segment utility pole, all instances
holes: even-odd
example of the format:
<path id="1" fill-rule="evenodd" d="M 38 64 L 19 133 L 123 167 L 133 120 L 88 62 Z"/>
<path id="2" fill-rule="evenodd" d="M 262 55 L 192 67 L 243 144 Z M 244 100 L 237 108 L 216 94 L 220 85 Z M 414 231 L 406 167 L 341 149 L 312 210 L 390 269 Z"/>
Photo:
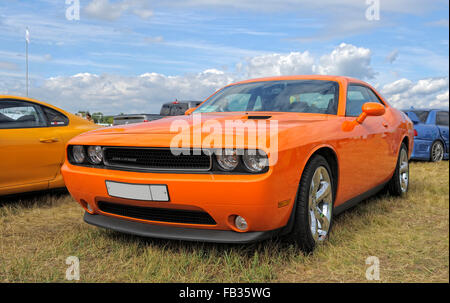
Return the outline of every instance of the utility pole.
<path id="1" fill-rule="evenodd" d="M 28 62 L 28 45 L 30 41 L 29 32 L 28 26 L 26 29 L 26 95 L 28 98 L 29 94 L 29 79 Z"/>

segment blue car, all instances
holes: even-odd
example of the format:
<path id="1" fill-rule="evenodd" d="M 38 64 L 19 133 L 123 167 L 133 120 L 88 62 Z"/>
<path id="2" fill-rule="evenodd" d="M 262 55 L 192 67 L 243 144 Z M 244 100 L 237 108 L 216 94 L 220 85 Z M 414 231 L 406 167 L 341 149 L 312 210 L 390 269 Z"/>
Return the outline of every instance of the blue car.
<path id="1" fill-rule="evenodd" d="M 411 109 L 407 110 L 403 110 L 408 116 L 414 124 L 415 133 L 414 146 L 411 159 L 424 160 L 435 162 L 441 161 L 443 158 L 448 160 L 449 154 L 449 112 L 444 110 L 428 109 L 430 110 L 422 109 Z"/>

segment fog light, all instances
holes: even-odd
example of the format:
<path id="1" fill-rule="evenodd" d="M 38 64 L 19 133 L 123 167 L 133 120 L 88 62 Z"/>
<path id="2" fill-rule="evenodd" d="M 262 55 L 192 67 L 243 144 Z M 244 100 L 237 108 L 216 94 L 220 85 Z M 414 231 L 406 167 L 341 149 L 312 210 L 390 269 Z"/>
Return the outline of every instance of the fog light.
<path id="1" fill-rule="evenodd" d="M 236 216 L 235 221 L 235 225 L 239 230 L 243 231 L 247 230 L 248 226 L 248 225 L 246 221 L 243 217 L 239 216 Z"/>

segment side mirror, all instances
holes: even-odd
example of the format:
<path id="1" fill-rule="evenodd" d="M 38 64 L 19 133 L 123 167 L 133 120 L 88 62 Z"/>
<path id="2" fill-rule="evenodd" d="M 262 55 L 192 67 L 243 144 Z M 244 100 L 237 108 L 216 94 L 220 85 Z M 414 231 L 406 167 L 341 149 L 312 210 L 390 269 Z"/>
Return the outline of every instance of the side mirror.
<path id="1" fill-rule="evenodd" d="M 184 115 L 189 115 L 198 108 L 196 106 L 195 108 L 191 108 L 185 111 Z"/>
<path id="2" fill-rule="evenodd" d="M 363 104 L 362 108 L 362 112 L 358 118 L 356 120 L 359 124 L 363 123 L 367 116 L 380 116 L 384 114 L 385 112 L 385 107 L 381 103 L 373 102 L 368 102 Z"/>

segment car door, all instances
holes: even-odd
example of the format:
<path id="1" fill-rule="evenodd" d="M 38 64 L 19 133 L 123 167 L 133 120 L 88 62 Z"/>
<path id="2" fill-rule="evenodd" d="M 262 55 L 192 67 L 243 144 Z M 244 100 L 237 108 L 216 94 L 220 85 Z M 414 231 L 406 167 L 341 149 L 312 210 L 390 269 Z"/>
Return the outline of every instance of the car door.
<path id="1" fill-rule="evenodd" d="M 436 125 L 438 126 L 440 134 L 445 143 L 445 150 L 448 154 L 449 148 L 449 112 L 443 111 L 439 111 L 436 115 Z"/>
<path id="2" fill-rule="evenodd" d="M 64 146 L 62 141 L 55 126 L 59 125 L 63 122 L 53 121 L 49 120 L 46 112 L 40 105 L 30 102 L 15 100 L 0 100 L 0 157 L 2 160 L 0 166 L 0 188 L 24 186 L 31 184 L 40 183 L 46 184 L 55 177 L 61 165 L 64 151 Z"/>
<path id="3" fill-rule="evenodd" d="M 365 192 L 381 184 L 389 173 L 387 167 L 391 166 L 388 155 L 390 147 L 388 140 L 388 124 L 384 116 L 368 116 L 362 123 L 347 131 L 346 140 L 341 142 L 341 169 L 352 177 L 344 180 L 346 191 L 342 194 L 344 199 L 347 200 Z M 353 121 L 361 114 L 363 104 L 367 102 L 378 102 L 382 103 L 378 98 L 374 98 L 370 92 L 370 88 L 360 84 L 349 84 L 347 89 L 346 108 L 346 121 Z"/>

